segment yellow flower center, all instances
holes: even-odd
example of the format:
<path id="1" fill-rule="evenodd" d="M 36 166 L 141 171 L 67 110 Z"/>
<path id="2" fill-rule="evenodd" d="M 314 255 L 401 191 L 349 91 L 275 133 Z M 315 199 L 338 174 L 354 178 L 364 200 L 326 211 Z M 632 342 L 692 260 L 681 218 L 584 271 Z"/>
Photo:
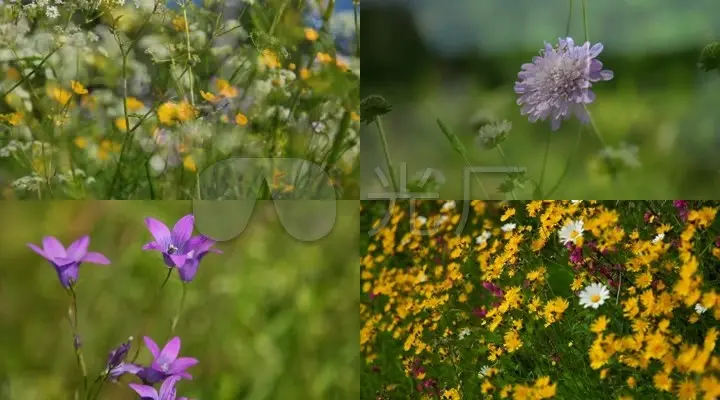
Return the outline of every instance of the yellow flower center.
<path id="1" fill-rule="evenodd" d="M 599 294 L 595 294 L 591 296 L 590 299 L 592 303 L 598 303 L 600 301 L 601 297 Z"/>

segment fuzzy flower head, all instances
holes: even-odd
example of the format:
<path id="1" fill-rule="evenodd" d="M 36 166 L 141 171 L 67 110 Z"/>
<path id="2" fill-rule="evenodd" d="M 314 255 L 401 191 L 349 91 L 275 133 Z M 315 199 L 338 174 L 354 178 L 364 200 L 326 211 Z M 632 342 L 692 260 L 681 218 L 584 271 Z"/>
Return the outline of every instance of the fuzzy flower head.
<path id="1" fill-rule="evenodd" d="M 582 290 L 579 295 L 580 299 L 580 304 L 586 308 L 591 307 L 595 309 L 599 308 L 609 297 L 609 291 L 606 286 L 598 283 L 593 283 Z"/>
<path id="2" fill-rule="evenodd" d="M 499 144 L 505 140 L 512 128 L 512 123 L 506 120 L 494 122 L 485 125 L 479 129 L 476 139 L 476 144 L 483 149 L 490 150 L 495 148 Z"/>
<path id="3" fill-rule="evenodd" d="M 559 234 L 560 241 L 565 245 L 569 243 L 578 244 L 582 239 L 582 235 L 584 231 L 584 222 L 581 220 L 577 220 L 573 221 L 570 221 L 567 223 L 560 229 Z"/>
<path id="4" fill-rule="evenodd" d="M 27 244 L 31 249 L 44 258 L 55 268 L 62 285 L 66 288 L 77 282 L 80 264 L 84 262 L 103 265 L 111 264 L 110 262 L 103 254 L 94 252 L 88 252 L 88 248 L 90 240 L 88 236 L 84 236 L 73 243 L 66 249 L 59 240 L 52 236 L 48 236 L 43 239 L 41 248 L 31 243 Z"/>
<path id="5" fill-rule="evenodd" d="M 558 46 L 554 47 L 550 43 L 545 43 L 545 49 L 529 63 L 523 64 L 514 88 L 519 97 L 517 103 L 521 107 L 521 115 L 528 115 L 530 123 L 550 118 L 552 130 L 559 130 L 562 120 L 567 120 L 574 114 L 584 123 L 589 123 L 589 117 L 584 106 L 593 102 L 596 96 L 591 90 L 593 82 L 606 81 L 613 78 L 613 71 L 602 69 L 603 64 L 595 58 L 603 51 L 603 46 L 600 42 L 591 47 L 590 42 L 586 42 L 581 46 L 577 46 L 571 37 L 560 38 Z"/>

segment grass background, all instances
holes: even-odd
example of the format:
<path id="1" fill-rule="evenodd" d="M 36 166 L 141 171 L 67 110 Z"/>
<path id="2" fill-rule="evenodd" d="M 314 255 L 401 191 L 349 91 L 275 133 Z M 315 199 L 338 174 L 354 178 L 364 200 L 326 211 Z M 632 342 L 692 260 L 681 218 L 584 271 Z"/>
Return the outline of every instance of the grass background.
<path id="1" fill-rule="evenodd" d="M 513 87 L 522 63 L 530 62 L 546 41 L 553 43 L 566 33 L 569 11 L 569 0 L 552 0 L 540 3 L 527 0 L 513 2 L 457 0 L 452 5 L 425 0 L 389 1 L 365 1 L 362 16 L 367 23 L 361 38 L 370 44 L 364 51 L 361 97 L 380 93 L 394 108 L 383 120 L 396 172 L 406 162 L 408 179 L 428 167 L 441 170 L 446 179 L 438 198 L 463 199 L 462 172 L 465 164 L 439 130 L 436 119 L 441 118 L 461 139 L 468 150 L 471 163 L 476 166 L 504 166 L 498 152 L 481 150 L 474 145 L 475 132 L 468 121 L 477 112 L 512 121 L 513 129 L 503 147 L 510 165 L 527 167 L 529 177 L 539 180 L 550 122 L 531 124 L 520 113 Z M 612 0 L 603 2 L 588 1 L 587 17 L 590 42 L 602 42 L 605 48 L 598 58 L 616 75 L 613 80 L 595 85 L 596 101 L 589 108 L 608 145 L 617 146 L 623 142 L 638 146 L 642 168 L 624 173 L 621 186 L 616 186 L 596 172 L 593 160 L 603 146 L 589 128 L 585 129 L 578 149 L 576 142 L 580 124 L 574 120 L 552 134 L 545 178 L 545 192 L 558 180 L 572 154 L 569 171 L 561 186 L 550 198 L 617 199 L 718 198 L 720 162 L 715 155 L 720 144 L 720 121 L 717 111 L 720 89 L 719 71 L 704 72 L 696 66 L 702 47 L 720 38 L 717 2 L 702 0 L 689 4 L 674 0 Z M 362 127 L 362 196 L 383 189 L 374 168 L 386 168 L 375 125 Z M 585 40 L 581 1 L 575 0 L 569 34 L 579 42 Z M 484 176 L 486 187 L 497 186 L 503 176 Z M 516 195 L 523 200 L 531 197 L 532 187 Z M 474 197 L 480 195 L 476 182 L 471 182 Z"/>
<path id="2" fill-rule="evenodd" d="M 195 380 L 178 383 L 178 394 L 198 399 L 347 399 L 359 396 L 358 321 L 355 314 L 360 300 L 350 289 L 359 280 L 357 262 L 358 203 L 340 201 L 335 226 L 327 237 L 310 243 L 299 242 L 284 232 L 271 203 L 259 203 L 246 229 L 235 239 L 218 245 L 225 253 L 206 256 L 194 281 L 189 285 L 185 308 L 174 333 L 182 338 L 181 356 L 197 357 L 201 362 L 191 370 Z M 148 323 L 148 335 L 163 344 L 180 298 L 180 282 L 175 272 L 151 313 L 143 314 L 167 274 L 159 254 L 140 250 L 151 238 L 142 221 L 149 215 L 170 224 L 191 210 L 191 202 L 147 201 L 6 202 L 0 210 L 0 219 L 7 228 L 0 233 L 2 243 L 0 293 L 0 398 L 11 400 L 70 399 L 81 378 L 72 349 L 72 336 L 66 316 L 69 299 L 61 287 L 52 266 L 25 246 L 27 242 L 40 243 L 44 235 L 56 235 L 65 245 L 85 234 L 91 235 L 90 251 L 101 251 L 112 261 L 111 266 L 82 265 L 77 289 L 79 326 L 91 381 L 106 362 L 108 352 Z M 136 399 L 126 384 L 106 385 L 100 399 Z M 146 362 L 150 355 L 143 347 L 138 362 Z"/>

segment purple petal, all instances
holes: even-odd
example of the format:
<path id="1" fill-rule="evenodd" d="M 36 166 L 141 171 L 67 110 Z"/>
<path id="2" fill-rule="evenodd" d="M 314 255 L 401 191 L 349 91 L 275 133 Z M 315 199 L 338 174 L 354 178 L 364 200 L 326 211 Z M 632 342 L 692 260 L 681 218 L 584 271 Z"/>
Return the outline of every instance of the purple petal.
<path id="1" fill-rule="evenodd" d="M 58 276 L 61 283 L 65 288 L 69 287 L 71 283 L 77 282 L 78 278 L 79 271 L 78 264 L 74 263 L 68 265 L 56 267 Z"/>
<path id="2" fill-rule="evenodd" d="M 129 386 L 131 388 L 139 395 L 143 398 L 149 398 L 155 400 L 160 400 L 159 396 L 157 392 L 153 387 L 144 385 L 130 383 Z"/>
<path id="3" fill-rule="evenodd" d="M 160 251 L 164 251 L 165 249 L 160 246 L 157 242 L 153 241 L 144 245 L 142 248 L 142 250 L 148 251 L 149 250 Z"/>
<path id="4" fill-rule="evenodd" d="M 171 235 L 169 230 L 165 224 L 160 221 L 149 217 L 145 219 L 145 224 L 157 243 L 164 249 L 169 243 L 171 239 Z"/>
<path id="5" fill-rule="evenodd" d="M 185 282 L 189 282 L 193 280 L 197 272 L 199 263 L 199 259 L 188 259 L 183 266 L 178 268 L 178 271 L 180 275 L 181 280 Z"/>
<path id="6" fill-rule="evenodd" d="M 97 264 L 102 265 L 106 265 L 110 264 L 110 262 L 103 254 L 96 252 L 89 252 L 83 257 L 81 261 L 83 262 Z"/>
<path id="7" fill-rule="evenodd" d="M 156 361 L 160 364 L 168 363 L 172 363 L 176 360 L 180 350 L 181 342 L 180 337 L 174 337 L 165 345 Z"/>
<path id="8" fill-rule="evenodd" d="M 112 377 L 119 377 L 119 376 L 127 373 L 130 374 L 136 374 L 142 370 L 143 368 L 135 364 L 122 362 L 116 367 L 112 369 L 109 373 Z"/>
<path id="9" fill-rule="evenodd" d="M 37 253 L 38 254 L 47 259 L 49 259 L 48 258 L 43 250 L 37 246 L 31 243 L 27 243 L 27 246 Z"/>
<path id="10" fill-rule="evenodd" d="M 144 339 L 146 346 L 153 356 L 154 360 L 155 359 L 159 358 L 160 354 L 159 346 L 149 337 L 145 336 Z"/>
<path id="11" fill-rule="evenodd" d="M 202 235 L 198 235 L 193 237 L 188 241 L 186 249 L 188 251 L 194 251 L 196 254 L 208 252 L 212 246 L 213 246 L 217 243 L 211 239 L 207 237 Z"/>
<path id="12" fill-rule="evenodd" d="M 175 390 L 174 385 L 182 378 L 178 376 L 170 376 L 161 385 L 159 394 L 161 399 L 174 399 L 175 395 L 171 395 Z"/>
<path id="13" fill-rule="evenodd" d="M 71 259 L 75 261 L 80 261 L 84 257 L 87 252 L 88 247 L 90 241 L 89 236 L 86 235 L 77 240 L 70 245 L 67 250 L 67 258 Z"/>
<path id="14" fill-rule="evenodd" d="M 185 372 L 185 370 L 199 363 L 199 360 L 191 357 L 180 357 L 173 362 L 171 367 L 168 372 L 169 374 L 174 375 L 181 374 L 179 373 Z"/>
<path id="15" fill-rule="evenodd" d="M 53 258 L 66 257 L 66 253 L 64 247 L 55 237 L 49 236 L 43 238 L 43 248 L 44 252 L 49 258 Z"/>
<path id="16" fill-rule="evenodd" d="M 172 243 L 176 244 L 179 247 L 186 243 L 190 238 L 192 234 L 194 227 L 194 214 L 188 214 L 177 221 L 177 222 L 173 228 L 172 235 Z"/>
<path id="17" fill-rule="evenodd" d="M 597 43 L 591 47 L 589 51 L 589 54 L 590 58 L 594 58 L 596 57 L 602 52 L 603 48 L 603 47 L 602 43 Z"/>
<path id="18" fill-rule="evenodd" d="M 177 268 L 182 267 L 185 263 L 187 259 L 187 255 L 183 254 L 178 254 L 176 255 L 170 255 L 169 257 L 174 265 L 174 266 L 179 267 Z"/>

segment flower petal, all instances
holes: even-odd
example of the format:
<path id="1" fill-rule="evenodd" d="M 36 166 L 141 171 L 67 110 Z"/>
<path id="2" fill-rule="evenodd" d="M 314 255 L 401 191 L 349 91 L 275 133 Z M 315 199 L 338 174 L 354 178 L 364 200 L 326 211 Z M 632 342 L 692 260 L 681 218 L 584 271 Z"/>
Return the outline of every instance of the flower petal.
<path id="1" fill-rule="evenodd" d="M 154 359 L 156 359 L 160 356 L 160 352 L 159 347 L 150 337 L 144 336 L 144 341 L 148 349 L 151 353 L 152 354 Z"/>
<path id="2" fill-rule="evenodd" d="M 160 251 L 164 251 L 165 249 L 160 246 L 156 241 L 154 241 L 144 245 L 142 248 L 142 250 L 149 251 L 147 250 Z"/>
<path id="3" fill-rule="evenodd" d="M 172 243 L 176 244 L 179 248 L 190 239 L 194 226 L 194 214 L 188 214 L 181 218 L 177 222 L 173 228 L 172 235 Z"/>
<path id="4" fill-rule="evenodd" d="M 171 235 L 169 230 L 167 226 L 160 221 L 156 219 L 148 217 L 149 218 L 145 218 L 145 224 L 157 243 L 164 249 L 169 243 L 171 239 Z"/>
<path id="5" fill-rule="evenodd" d="M 51 258 L 62 257 L 66 257 L 66 252 L 64 247 L 56 238 L 51 236 L 43 237 L 43 249 L 47 257 Z"/>
<path id="6" fill-rule="evenodd" d="M 165 345 L 156 361 L 160 364 L 166 363 L 170 363 L 174 362 L 177 358 L 181 345 L 181 341 L 179 337 L 174 337 Z"/>
<path id="7" fill-rule="evenodd" d="M 174 375 L 176 375 L 185 372 L 185 370 L 199 363 L 199 360 L 191 357 L 180 357 L 173 362 L 171 367 L 168 373 Z"/>
<path id="8" fill-rule="evenodd" d="M 154 400 L 159 400 L 160 398 L 157 391 L 153 387 L 144 385 L 130 383 L 129 386 L 131 388 L 139 395 L 144 399 L 146 398 Z"/>
<path id="9" fill-rule="evenodd" d="M 161 399 L 174 399 L 175 396 L 171 396 L 171 392 L 175 391 L 174 385 L 182 378 L 178 376 L 170 376 L 163 382 L 160 388 L 159 394 Z"/>
<path id="10" fill-rule="evenodd" d="M 183 266 L 187 260 L 187 256 L 184 254 L 181 254 L 177 255 L 170 255 L 169 257 L 174 265 L 175 266 L 179 268 Z"/>
<path id="11" fill-rule="evenodd" d="M 37 253 L 38 254 L 47 259 L 49 259 L 48 258 L 43 250 L 39 247 L 31 243 L 27 243 L 27 246 Z"/>
<path id="12" fill-rule="evenodd" d="M 84 257 L 87 252 L 88 247 L 90 241 L 89 236 L 85 235 L 71 244 L 67 249 L 67 258 L 71 259 L 75 261 L 80 261 Z"/>
<path id="13" fill-rule="evenodd" d="M 110 261 L 103 254 L 96 252 L 89 252 L 83 257 L 81 261 L 84 262 L 102 265 L 106 265 L 110 264 Z"/>

